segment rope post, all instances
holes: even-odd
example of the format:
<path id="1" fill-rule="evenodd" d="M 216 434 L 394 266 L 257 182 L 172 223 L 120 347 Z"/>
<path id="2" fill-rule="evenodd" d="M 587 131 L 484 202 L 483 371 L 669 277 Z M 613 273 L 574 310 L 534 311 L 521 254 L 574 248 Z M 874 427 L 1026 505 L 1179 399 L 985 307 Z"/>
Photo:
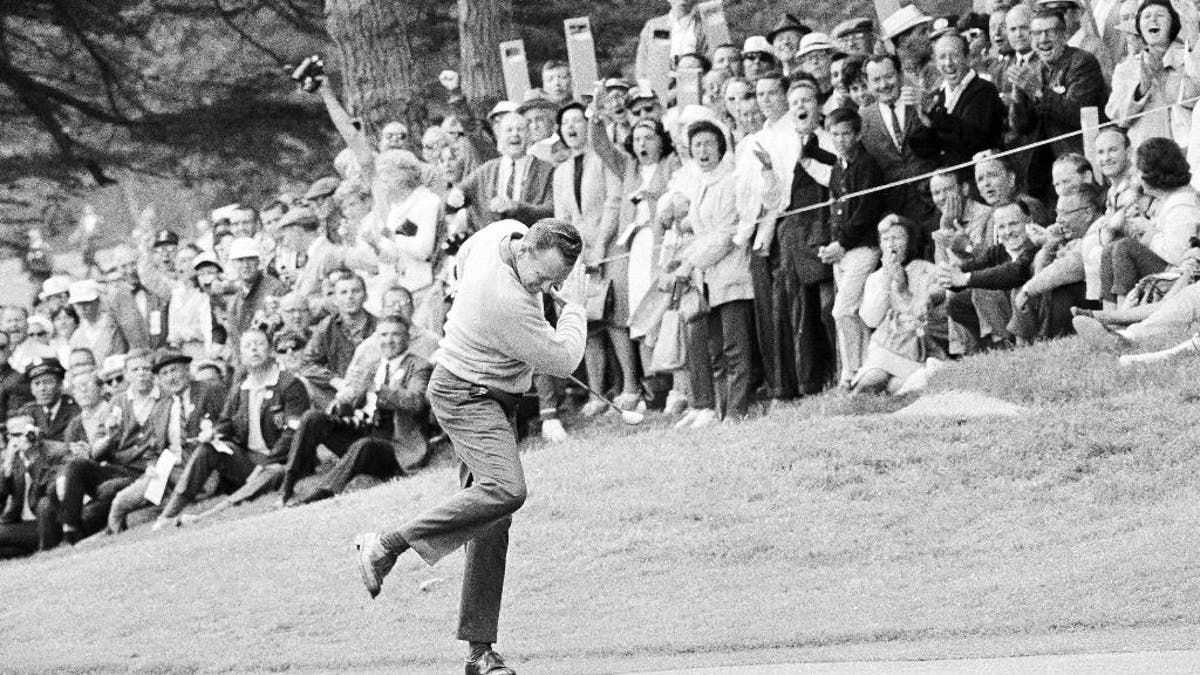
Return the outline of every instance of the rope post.
<path id="1" fill-rule="evenodd" d="M 1099 131 L 1099 112 L 1097 107 L 1090 106 L 1081 108 L 1080 117 L 1083 140 L 1084 154 L 1088 161 L 1095 165 L 1096 161 L 1095 151 L 1096 145 L 1096 141 Z"/>

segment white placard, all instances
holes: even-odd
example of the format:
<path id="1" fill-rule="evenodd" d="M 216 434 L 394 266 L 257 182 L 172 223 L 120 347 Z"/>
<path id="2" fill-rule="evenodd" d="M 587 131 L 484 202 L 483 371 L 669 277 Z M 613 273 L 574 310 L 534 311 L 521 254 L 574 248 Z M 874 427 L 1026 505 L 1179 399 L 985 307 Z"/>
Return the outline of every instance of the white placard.
<path id="1" fill-rule="evenodd" d="M 564 20 L 564 27 L 574 95 L 577 101 L 591 95 L 595 84 L 599 78 L 593 37 L 589 17 L 577 17 Z"/>
<path id="2" fill-rule="evenodd" d="M 525 94 L 531 87 L 525 48 L 523 40 L 519 39 L 500 43 L 499 48 L 502 61 L 502 68 L 505 85 L 507 100 L 519 103 L 524 99 Z"/>

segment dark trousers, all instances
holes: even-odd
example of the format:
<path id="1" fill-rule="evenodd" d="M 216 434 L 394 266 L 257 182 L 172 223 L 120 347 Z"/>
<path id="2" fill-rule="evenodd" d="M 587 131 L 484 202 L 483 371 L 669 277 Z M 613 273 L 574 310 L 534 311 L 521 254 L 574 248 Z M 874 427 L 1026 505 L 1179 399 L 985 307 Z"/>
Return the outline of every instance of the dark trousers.
<path id="1" fill-rule="evenodd" d="M 215 471 L 220 477 L 219 489 L 223 492 L 232 492 L 246 483 L 247 479 L 255 468 L 255 462 L 249 457 L 249 452 L 230 443 L 232 454 L 220 453 L 213 444 L 203 443 L 198 446 L 189 459 L 162 513 L 162 518 L 174 518 L 201 493 L 209 476 Z"/>
<path id="2" fill-rule="evenodd" d="M 949 294 L 947 304 L 947 317 L 963 328 L 970 338 L 970 344 L 966 345 L 967 354 L 972 353 L 977 349 L 980 340 L 981 326 L 972 297 L 973 289 L 962 289 Z"/>
<path id="3" fill-rule="evenodd" d="M 751 353 L 754 304 L 749 300 L 739 300 L 721 304 L 689 325 L 688 342 L 688 361 L 692 384 L 692 408 L 718 408 L 723 416 L 739 418 L 747 415 L 752 393 L 752 370 Z"/>
<path id="4" fill-rule="evenodd" d="M 1052 339 L 1073 334 L 1071 307 L 1082 305 L 1086 300 L 1086 285 L 1083 281 L 1055 288 L 1050 291 L 1030 297 L 1025 307 L 1014 307 L 1009 329 L 1015 336 L 1030 341 Z"/>
<path id="5" fill-rule="evenodd" d="M 524 504 L 527 492 L 512 419 L 499 403 L 475 386 L 438 365 L 433 372 L 428 390 L 431 407 L 442 429 L 447 433 L 460 460 L 460 491 L 402 526 L 396 531 L 428 564 L 432 564 L 466 544 L 466 558 L 457 635 L 460 640 L 492 643 L 496 641 L 506 565 L 508 534 L 512 514 Z"/>
<path id="6" fill-rule="evenodd" d="M 1101 261 L 1101 298 L 1107 300 L 1120 299 L 1129 293 L 1141 278 L 1153 274 L 1157 274 L 1166 270 L 1169 264 L 1141 242 L 1131 237 L 1125 237 L 1114 242 L 1103 251 Z"/>
<path id="7" fill-rule="evenodd" d="M 293 439 L 285 469 L 284 480 L 285 489 L 291 487 L 299 480 L 315 472 L 317 464 L 317 448 L 323 444 L 338 457 L 345 455 L 351 444 L 363 436 L 364 432 L 362 428 L 343 419 L 315 410 L 310 410 L 302 417 Z"/>
<path id="8" fill-rule="evenodd" d="M 31 555 L 38 550 L 39 542 L 39 527 L 37 521 L 20 521 L 11 523 L 0 523 L 0 560 Z"/>
<path id="9" fill-rule="evenodd" d="M 404 474 L 396 456 L 395 442 L 388 438 L 373 436 L 359 439 L 352 444 L 345 455 L 337 463 L 331 471 L 322 478 L 320 488 L 335 494 L 342 492 L 354 477 L 361 474 L 371 475 L 385 480 Z"/>
<path id="10" fill-rule="evenodd" d="M 754 302 L 756 349 L 762 368 L 767 394 L 770 398 L 783 399 L 795 398 L 797 391 L 795 376 L 791 323 L 785 309 L 781 310 L 775 290 L 776 278 L 780 273 L 780 256 L 776 246 L 769 257 L 752 256 L 750 268 L 755 297 Z"/>
<path id="11" fill-rule="evenodd" d="M 64 485 L 63 496 L 59 505 L 59 517 L 62 524 L 76 530 L 86 537 L 105 528 L 109 509 L 116 494 L 135 480 L 139 474 L 128 468 L 100 463 L 88 458 L 74 456 L 65 466 L 62 473 Z M 84 496 L 91 497 L 91 501 L 84 505 Z"/>

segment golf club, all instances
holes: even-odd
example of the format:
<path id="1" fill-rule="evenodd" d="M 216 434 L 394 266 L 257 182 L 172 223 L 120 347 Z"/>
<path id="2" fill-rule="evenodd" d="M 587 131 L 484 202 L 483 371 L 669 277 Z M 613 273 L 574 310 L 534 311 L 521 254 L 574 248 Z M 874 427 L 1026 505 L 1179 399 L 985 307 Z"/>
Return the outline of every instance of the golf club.
<path id="1" fill-rule="evenodd" d="M 625 410 L 616 405 L 613 401 L 601 394 L 574 376 L 568 376 L 571 381 L 587 390 L 590 393 L 606 403 L 620 414 L 623 422 L 628 425 L 637 425 L 643 422 L 645 415 L 637 411 Z"/>

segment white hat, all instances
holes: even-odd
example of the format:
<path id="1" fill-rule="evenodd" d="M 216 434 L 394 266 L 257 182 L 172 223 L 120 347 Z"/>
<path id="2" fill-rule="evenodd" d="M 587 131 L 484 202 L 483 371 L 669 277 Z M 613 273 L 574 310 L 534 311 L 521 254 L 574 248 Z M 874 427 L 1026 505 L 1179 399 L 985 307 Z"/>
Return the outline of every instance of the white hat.
<path id="1" fill-rule="evenodd" d="M 823 50 L 828 50 L 832 51 L 834 47 L 827 34 L 818 32 L 814 32 L 806 35 L 802 38 L 796 56 L 801 57 L 811 52 Z"/>
<path id="2" fill-rule="evenodd" d="M 743 55 L 755 52 L 766 53 L 774 56 L 773 49 L 765 37 L 760 35 L 755 35 L 747 38 L 742 49 Z"/>
<path id="3" fill-rule="evenodd" d="M 248 237 L 241 237 L 233 240 L 230 245 L 229 254 L 229 259 L 234 260 L 248 258 L 261 258 L 258 244 L 255 239 Z"/>
<path id="4" fill-rule="evenodd" d="M 53 334 L 54 330 L 53 325 L 50 319 L 40 314 L 33 314 L 28 317 L 26 324 L 29 329 L 35 326 L 39 327 L 49 334 Z"/>
<path id="5" fill-rule="evenodd" d="M 884 20 L 882 26 L 884 38 L 890 40 L 915 27 L 932 21 L 931 17 L 925 15 L 913 5 L 905 5 Z"/>
<path id="6" fill-rule="evenodd" d="M 99 287 L 96 281 L 87 279 L 71 283 L 68 290 L 69 295 L 68 302 L 72 304 L 95 301 L 99 299 Z"/>
<path id="7" fill-rule="evenodd" d="M 43 282 L 41 291 L 38 296 L 40 300 L 45 301 L 48 297 L 69 292 L 72 281 L 70 277 L 62 275 L 56 275 L 48 278 Z"/>
<path id="8" fill-rule="evenodd" d="M 489 120 L 494 117 L 510 113 L 517 112 L 519 105 L 515 102 L 505 100 L 497 103 L 486 116 Z"/>
<path id="9" fill-rule="evenodd" d="M 101 380 L 108 380 L 112 379 L 124 371 L 126 359 L 126 354 L 112 354 L 105 357 L 99 370 L 99 376 Z"/>

